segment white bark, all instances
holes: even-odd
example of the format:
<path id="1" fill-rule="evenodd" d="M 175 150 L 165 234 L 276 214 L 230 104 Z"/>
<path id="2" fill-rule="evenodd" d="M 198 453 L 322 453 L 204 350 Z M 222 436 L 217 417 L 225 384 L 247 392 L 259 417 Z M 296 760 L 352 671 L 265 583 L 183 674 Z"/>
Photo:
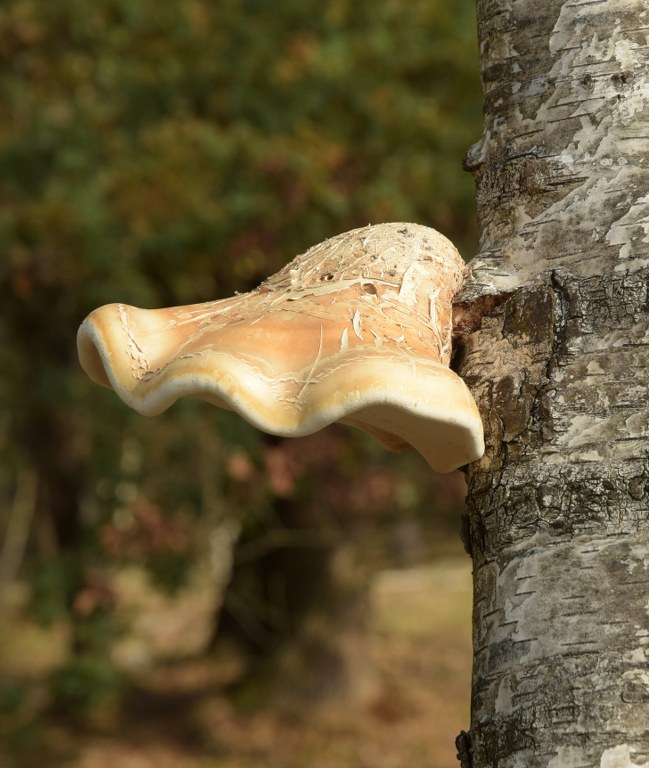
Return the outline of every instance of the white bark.
<path id="1" fill-rule="evenodd" d="M 488 449 L 484 459 L 470 470 L 470 543 L 474 560 L 474 675 L 471 730 L 473 767 L 649 767 L 649 158 L 649 6 L 641 0 L 477 0 L 485 97 L 485 125 L 482 140 L 468 152 L 466 164 L 476 177 L 481 231 L 480 252 L 472 264 L 473 278 L 459 299 L 482 318 L 459 343 L 456 365 L 474 391 L 484 417 Z"/>

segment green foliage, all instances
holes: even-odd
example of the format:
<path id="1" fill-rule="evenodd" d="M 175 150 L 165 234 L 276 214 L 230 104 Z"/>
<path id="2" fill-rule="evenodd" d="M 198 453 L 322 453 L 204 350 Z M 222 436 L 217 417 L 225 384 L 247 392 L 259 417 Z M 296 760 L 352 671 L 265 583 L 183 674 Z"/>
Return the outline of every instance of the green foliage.
<path id="1" fill-rule="evenodd" d="M 67 612 L 66 596 L 76 593 L 79 587 L 79 564 L 73 552 L 65 552 L 54 560 L 39 558 L 32 565 L 30 580 L 33 594 L 32 613 L 37 620 L 44 625 L 49 625 L 65 616 Z"/>
<path id="2" fill-rule="evenodd" d="M 37 726 L 30 714 L 29 690 L 27 685 L 11 682 L 1 682 L 0 687 L 0 760 L 6 759 L 8 753 L 16 755 L 21 753 L 37 741 L 39 735 Z"/>
<path id="3" fill-rule="evenodd" d="M 0 95 L 10 118 L 2 127 L 0 169 L 7 205 L 0 232 L 10 274 L 29 296 L 30 283 L 52 287 L 59 304 L 74 312 L 121 295 L 125 301 L 151 301 L 159 291 L 178 301 L 204 297 L 260 277 L 295 252 L 347 226 L 388 219 L 433 223 L 453 235 L 463 234 L 472 203 L 472 181 L 458 171 L 459 160 L 479 128 L 471 3 L 325 2 L 314 15 L 312 8 L 285 0 L 278 5 L 192 0 L 82 3 L 25 1 L 10 3 L 2 15 L 0 33 L 9 72 L 2 80 Z M 85 286 L 83 294 L 55 291 L 60 285 Z"/>
<path id="4" fill-rule="evenodd" d="M 325 0 L 316 7 L 294 0 L 263 3 L 256 0 L 56 0 L 11 0 L 0 5 L 0 300 L 0 506 L 11 510 L 17 470 L 26 466 L 38 476 L 36 520 L 27 555 L 34 577 L 36 609 L 45 620 L 67 611 L 84 652 L 53 680 L 58 697 L 78 703 L 113 685 L 100 632 L 85 630 L 110 622 L 111 598 L 93 575 L 109 562 L 144 561 L 169 587 L 177 586 L 196 540 L 187 531 L 202 521 L 225 516 L 234 505 L 243 511 L 245 541 L 268 532 L 284 488 L 266 442 L 233 416 L 186 404 L 153 422 L 131 413 L 111 394 L 88 382 L 77 365 L 74 339 L 79 322 L 94 307 L 114 300 L 148 307 L 195 302 L 249 289 L 297 253 L 330 235 L 371 222 L 406 219 L 438 227 L 471 256 L 474 239 L 472 179 L 460 170 L 461 157 L 480 131 L 480 102 L 472 0 Z M 320 495 L 316 455 L 312 479 L 293 466 L 290 486 L 312 513 L 310 524 L 322 523 L 322 508 L 308 502 Z M 362 467 L 368 454 L 364 442 L 337 448 Z M 415 495 L 405 506 L 413 510 L 422 500 Z"/>
<path id="5" fill-rule="evenodd" d="M 122 679 L 106 656 L 78 655 L 57 670 L 52 674 L 49 682 L 54 706 L 61 712 L 63 711 L 69 714 L 77 714 L 86 710 L 108 704 L 114 700 L 123 684 Z"/>

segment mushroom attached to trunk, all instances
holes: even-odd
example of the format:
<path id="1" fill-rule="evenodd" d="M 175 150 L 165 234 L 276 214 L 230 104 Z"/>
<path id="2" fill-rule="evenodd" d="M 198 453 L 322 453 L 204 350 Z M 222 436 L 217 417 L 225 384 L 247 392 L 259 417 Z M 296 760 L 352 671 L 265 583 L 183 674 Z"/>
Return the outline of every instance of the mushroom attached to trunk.
<path id="1" fill-rule="evenodd" d="M 78 332 L 78 349 L 82 367 L 94 382 L 113 388 L 123 401 L 143 415 L 157 415 L 182 396 L 195 396 L 236 412 L 261 430 L 280 436 L 305 436 L 337 421 L 365 430 L 388 448 L 399 450 L 413 445 L 437 472 L 448 472 L 480 457 L 484 449 L 481 419 L 473 398 L 463 381 L 450 368 L 452 317 L 452 299 L 464 280 L 465 266 L 453 245 L 436 231 L 419 225 L 395 223 L 370 226 L 339 235 L 309 249 L 251 292 L 220 301 L 150 311 L 122 304 L 106 305 L 89 314 Z"/>

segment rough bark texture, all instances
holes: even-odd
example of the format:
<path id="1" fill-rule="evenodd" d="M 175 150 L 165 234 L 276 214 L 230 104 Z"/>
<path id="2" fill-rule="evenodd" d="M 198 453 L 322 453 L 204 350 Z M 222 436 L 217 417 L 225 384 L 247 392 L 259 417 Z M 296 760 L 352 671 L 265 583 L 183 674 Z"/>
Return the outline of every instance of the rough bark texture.
<path id="1" fill-rule="evenodd" d="M 469 472 L 470 545 L 474 562 L 474 675 L 470 737 L 473 767 L 649 767 L 649 146 L 649 7 L 644 0 L 477 0 L 485 100 L 483 139 L 468 152 L 466 164 L 477 180 L 481 241 L 471 280 L 460 298 L 465 308 L 481 307 L 479 328 L 465 327 L 454 362 L 476 395 L 486 428 L 487 454 Z"/>

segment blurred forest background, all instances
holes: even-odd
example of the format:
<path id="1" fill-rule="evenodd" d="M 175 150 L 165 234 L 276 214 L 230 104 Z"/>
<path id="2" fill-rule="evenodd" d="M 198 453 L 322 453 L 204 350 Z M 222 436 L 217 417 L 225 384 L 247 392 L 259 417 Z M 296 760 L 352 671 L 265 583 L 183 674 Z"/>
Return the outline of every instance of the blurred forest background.
<path id="1" fill-rule="evenodd" d="M 148 308 L 198 302 L 249 290 L 307 247 L 345 230 L 381 221 L 413 221 L 437 227 L 471 258 L 476 240 L 472 178 L 461 170 L 461 159 L 482 128 L 473 0 L 323 0 L 316 6 L 297 0 L 4 0 L 0 9 L 0 766 L 171 767 L 261 766 L 326 768 L 453 765 L 453 738 L 468 721 L 470 658 L 470 566 L 458 539 L 464 489 L 461 474 L 435 477 L 417 455 L 391 456 L 362 436 L 336 427 L 297 442 L 272 439 L 204 403 L 184 402 L 151 421 L 131 412 L 112 393 L 89 383 L 76 363 L 75 330 L 89 310 L 115 300 Z"/>

